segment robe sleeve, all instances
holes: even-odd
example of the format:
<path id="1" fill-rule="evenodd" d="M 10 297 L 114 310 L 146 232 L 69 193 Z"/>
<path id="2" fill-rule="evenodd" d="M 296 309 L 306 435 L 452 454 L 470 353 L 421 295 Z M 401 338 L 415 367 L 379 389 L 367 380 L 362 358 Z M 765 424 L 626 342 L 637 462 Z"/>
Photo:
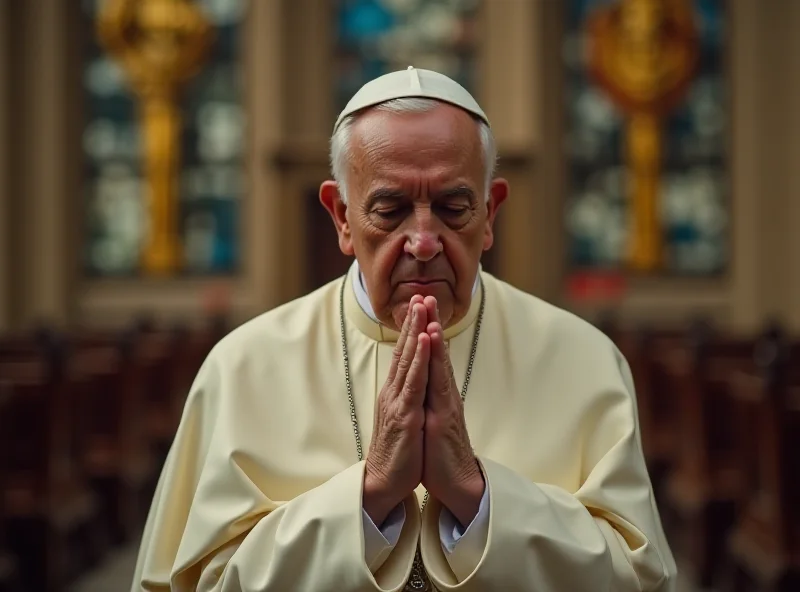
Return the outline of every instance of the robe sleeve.
<path id="1" fill-rule="evenodd" d="M 483 554 L 488 534 L 489 520 L 489 491 L 487 486 L 480 501 L 478 513 L 465 530 L 452 513 L 443 506 L 439 520 L 439 529 L 441 544 L 450 566 L 458 581 L 465 579 L 474 569 Z"/>
<path id="2" fill-rule="evenodd" d="M 211 357 L 203 366 L 189 396 L 177 434 L 158 483 L 143 536 L 132 587 L 134 592 L 264 592 L 298 590 L 342 592 L 401 591 L 411 569 L 420 527 L 419 511 L 414 495 L 405 500 L 407 516 L 395 548 L 374 575 L 366 564 L 362 513 L 363 461 L 350 467 L 314 488 L 286 502 L 274 502 L 253 477 L 255 461 L 230 443 L 229 426 L 220 426 L 220 417 L 226 414 L 219 400 L 226 380 Z"/>
<path id="3" fill-rule="evenodd" d="M 596 394 L 586 434 L 574 435 L 584 439 L 582 464 L 587 474 L 576 492 L 545 483 L 538 483 L 491 459 L 479 457 L 489 492 L 489 525 L 483 553 L 459 557 L 460 545 L 456 546 L 451 557 L 446 557 L 439 541 L 439 519 L 441 504 L 432 498 L 423 513 L 421 539 L 423 560 L 434 584 L 440 591 L 457 590 L 467 592 L 500 589 L 512 592 L 635 592 L 674 592 L 676 567 L 664 535 L 644 461 L 638 433 L 638 422 L 631 376 L 625 359 L 616 351 L 620 377 L 618 388 Z M 451 566 L 460 566 L 456 575 Z"/>
<path id="4" fill-rule="evenodd" d="M 365 543 L 365 560 L 370 569 L 374 573 L 381 567 L 398 542 L 405 520 L 405 505 L 401 503 L 391 511 L 379 530 L 366 511 L 362 509 L 362 518 Z"/>

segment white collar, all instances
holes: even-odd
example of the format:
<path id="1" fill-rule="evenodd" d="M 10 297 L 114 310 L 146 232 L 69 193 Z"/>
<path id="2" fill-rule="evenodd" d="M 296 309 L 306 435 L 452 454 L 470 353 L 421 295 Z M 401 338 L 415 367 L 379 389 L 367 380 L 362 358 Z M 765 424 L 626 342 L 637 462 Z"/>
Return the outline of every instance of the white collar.
<path id="1" fill-rule="evenodd" d="M 355 295 L 358 303 L 366 315 L 374 322 L 380 323 L 375 314 L 367 292 L 363 274 L 360 270 L 357 259 L 354 262 L 352 268 L 352 279 Z M 479 273 L 475 279 L 472 291 L 473 298 L 477 291 L 479 284 Z"/>

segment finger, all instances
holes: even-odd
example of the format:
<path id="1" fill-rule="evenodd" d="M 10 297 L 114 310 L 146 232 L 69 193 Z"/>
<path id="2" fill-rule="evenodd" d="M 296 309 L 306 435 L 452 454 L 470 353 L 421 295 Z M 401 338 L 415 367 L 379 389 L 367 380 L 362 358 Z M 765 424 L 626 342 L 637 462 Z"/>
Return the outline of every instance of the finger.
<path id="1" fill-rule="evenodd" d="M 407 403 L 413 407 L 422 406 L 425 399 L 429 377 L 429 372 L 431 345 L 431 338 L 427 333 L 423 332 L 417 337 L 417 345 L 413 361 L 405 382 L 403 390 L 403 394 Z"/>
<path id="2" fill-rule="evenodd" d="M 406 381 L 406 378 L 414 360 L 419 337 L 423 334 L 427 325 L 427 312 L 425 307 L 421 302 L 416 302 L 412 308 L 412 316 L 407 336 L 402 353 L 398 361 L 395 375 L 394 382 L 401 385 Z"/>
<path id="3" fill-rule="evenodd" d="M 398 364 L 402 356 L 408 336 L 411 323 L 413 306 L 422 302 L 422 296 L 416 295 L 411 298 L 409 303 L 406 315 L 401 331 L 394 349 L 392 359 L 389 370 L 387 380 L 390 382 L 395 380 Z"/>
<path id="4" fill-rule="evenodd" d="M 438 306 L 438 302 L 434 296 L 428 296 L 424 298 L 424 303 L 428 312 L 428 323 L 434 322 L 441 323 L 441 320 L 439 316 Z"/>
<path id="5" fill-rule="evenodd" d="M 410 299 L 406 313 L 406 314 L 397 343 L 395 348 L 399 356 L 402 353 L 411 323 L 413 306 L 423 301 L 422 296 L 416 295 Z"/>
<path id="6" fill-rule="evenodd" d="M 403 352 L 404 342 L 408 335 L 409 330 L 411 326 L 412 316 L 412 311 L 414 306 L 423 303 L 423 297 L 419 295 L 415 295 L 410 299 L 405 320 L 404 319 L 405 334 L 400 336 L 403 338 L 403 343 L 399 343 L 399 351 Z"/>
<path id="7" fill-rule="evenodd" d="M 442 384 L 439 382 L 445 375 L 446 367 L 448 358 L 444 343 L 443 335 L 441 330 L 441 326 L 437 323 L 430 323 L 428 327 L 428 332 L 431 338 L 431 359 L 432 373 L 430 377 L 432 381 L 438 381 L 433 384 Z"/>
<path id="8" fill-rule="evenodd" d="M 431 342 L 431 350 L 429 375 L 428 400 L 428 405 L 435 408 L 438 402 L 444 397 L 449 397 L 454 386 L 454 380 L 452 367 L 441 327 L 438 323 L 429 325 L 433 330 L 429 333 Z"/>

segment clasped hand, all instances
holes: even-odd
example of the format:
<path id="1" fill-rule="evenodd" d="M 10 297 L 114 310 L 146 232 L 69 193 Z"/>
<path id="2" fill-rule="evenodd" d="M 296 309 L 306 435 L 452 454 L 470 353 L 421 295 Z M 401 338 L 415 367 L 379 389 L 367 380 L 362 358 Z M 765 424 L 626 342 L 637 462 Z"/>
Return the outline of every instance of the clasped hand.
<path id="1" fill-rule="evenodd" d="M 461 398 L 456 385 L 435 297 L 413 296 L 394 351 L 387 379 L 376 402 L 375 424 L 366 462 L 363 506 L 375 524 L 380 525 L 391 510 L 410 494 L 422 482 L 430 495 L 440 501 L 466 527 L 477 514 L 485 483 L 469 441 Z"/>

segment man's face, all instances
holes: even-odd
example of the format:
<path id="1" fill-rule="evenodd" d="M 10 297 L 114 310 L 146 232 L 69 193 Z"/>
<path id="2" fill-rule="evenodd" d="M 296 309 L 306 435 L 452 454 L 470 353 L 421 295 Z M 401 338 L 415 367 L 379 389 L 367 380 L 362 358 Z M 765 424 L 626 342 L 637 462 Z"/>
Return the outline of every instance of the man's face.
<path id="1" fill-rule="evenodd" d="M 328 182 L 321 188 L 320 199 L 333 216 L 339 235 L 340 247 L 345 254 L 357 257 L 376 316 L 385 324 L 396 329 L 402 325 L 409 301 L 415 294 L 436 296 L 441 321 L 446 327 L 458 322 L 469 309 L 473 286 L 482 252 L 492 246 L 492 225 L 497 208 L 507 195 L 507 183 L 499 179 L 492 183 L 489 203 L 485 201 L 485 165 L 477 124 L 468 114 L 458 108 L 443 104 L 427 112 L 398 114 L 373 110 L 362 115 L 354 124 L 351 137 L 352 156 L 347 178 L 348 206 L 341 204 L 335 184 Z"/>

